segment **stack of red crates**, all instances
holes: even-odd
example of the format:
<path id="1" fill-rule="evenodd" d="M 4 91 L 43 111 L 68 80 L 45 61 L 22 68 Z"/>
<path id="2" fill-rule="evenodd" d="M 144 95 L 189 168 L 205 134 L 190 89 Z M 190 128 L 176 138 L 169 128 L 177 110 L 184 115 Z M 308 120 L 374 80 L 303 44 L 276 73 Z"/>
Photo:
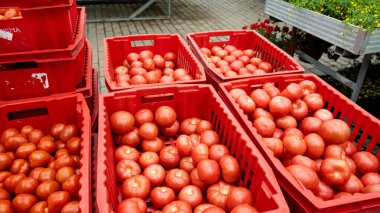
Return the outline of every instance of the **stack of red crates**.
<path id="1" fill-rule="evenodd" d="M 80 173 L 79 206 L 81 212 L 91 212 L 90 180 L 90 172 L 91 160 L 90 156 L 91 136 L 91 125 L 94 125 L 97 117 L 98 79 L 97 71 L 92 68 L 92 52 L 90 44 L 86 39 L 85 33 L 86 15 L 84 7 L 77 7 L 76 0 L 29 0 L 25 1 L 1 0 L 0 6 L 0 133 L 7 128 L 19 128 L 23 125 L 32 125 L 43 130 L 45 134 L 49 134 L 49 128 L 55 123 L 59 122 L 76 124 L 81 131 L 82 144 Z M 17 117 L 11 117 L 14 113 Z"/>

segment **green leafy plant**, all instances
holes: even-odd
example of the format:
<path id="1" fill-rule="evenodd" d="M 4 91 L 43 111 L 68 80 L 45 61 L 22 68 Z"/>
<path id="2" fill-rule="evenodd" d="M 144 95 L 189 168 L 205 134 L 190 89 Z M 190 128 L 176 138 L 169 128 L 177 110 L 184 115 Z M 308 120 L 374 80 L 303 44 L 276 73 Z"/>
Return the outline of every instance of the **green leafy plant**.
<path id="1" fill-rule="evenodd" d="M 283 0 L 295 5 L 296 7 L 300 7 L 308 9 L 331 17 L 367 30 L 373 30 L 376 28 L 380 28 L 380 0 Z"/>

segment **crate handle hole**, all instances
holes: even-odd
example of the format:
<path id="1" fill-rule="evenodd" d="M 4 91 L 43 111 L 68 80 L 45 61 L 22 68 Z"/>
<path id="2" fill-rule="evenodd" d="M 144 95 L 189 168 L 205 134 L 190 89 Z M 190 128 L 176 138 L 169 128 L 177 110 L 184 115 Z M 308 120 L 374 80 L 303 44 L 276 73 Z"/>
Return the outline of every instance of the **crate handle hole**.
<path id="1" fill-rule="evenodd" d="M 165 101 L 170 101 L 174 99 L 174 93 L 168 93 L 164 94 L 154 95 L 150 95 L 142 96 L 141 98 L 141 102 L 144 103 L 160 102 Z"/>
<path id="2" fill-rule="evenodd" d="M 35 62 L 20 62 L 16 63 L 12 63 L 4 64 L 0 64 L 0 71 L 15 70 L 29 69 L 38 68 L 38 64 Z"/>
<path id="3" fill-rule="evenodd" d="M 33 117 L 44 116 L 48 115 L 48 109 L 46 108 L 35 108 L 37 109 L 25 110 L 17 111 L 8 113 L 7 116 L 7 117 L 9 121 L 21 119 L 29 118 Z"/>
<path id="4" fill-rule="evenodd" d="M 153 46 L 154 44 L 154 40 L 150 39 L 146 40 L 137 40 L 131 41 L 131 46 L 134 47 L 150 46 Z"/>
<path id="5" fill-rule="evenodd" d="M 225 42 L 230 41 L 230 36 L 213 36 L 209 37 L 209 42 Z"/>

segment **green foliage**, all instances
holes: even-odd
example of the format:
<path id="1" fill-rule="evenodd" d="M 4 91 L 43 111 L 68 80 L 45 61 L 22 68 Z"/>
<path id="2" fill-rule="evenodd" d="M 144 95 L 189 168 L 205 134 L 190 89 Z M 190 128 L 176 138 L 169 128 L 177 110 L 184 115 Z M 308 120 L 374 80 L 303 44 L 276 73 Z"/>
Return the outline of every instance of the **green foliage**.
<path id="1" fill-rule="evenodd" d="M 380 28 L 380 0 L 285 0 L 285 1 L 293 4 L 297 7 L 301 7 L 338 19 L 342 21 L 362 28 L 366 30 L 373 30 L 376 28 Z"/>

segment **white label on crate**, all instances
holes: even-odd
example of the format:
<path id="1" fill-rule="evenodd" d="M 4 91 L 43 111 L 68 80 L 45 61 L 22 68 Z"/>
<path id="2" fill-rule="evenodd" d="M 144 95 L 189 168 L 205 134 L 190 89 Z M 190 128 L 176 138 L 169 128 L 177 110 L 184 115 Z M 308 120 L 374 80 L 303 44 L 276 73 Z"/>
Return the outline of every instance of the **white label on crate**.
<path id="1" fill-rule="evenodd" d="M 40 80 L 40 82 L 44 85 L 42 86 L 46 89 L 50 87 L 49 86 L 48 77 L 46 73 L 32 73 L 32 78 L 34 78 Z"/>
<path id="2" fill-rule="evenodd" d="M 13 33 L 8 32 L 3 30 L 0 30 L 0 38 L 6 39 L 7 40 L 12 41 L 13 37 Z"/>

